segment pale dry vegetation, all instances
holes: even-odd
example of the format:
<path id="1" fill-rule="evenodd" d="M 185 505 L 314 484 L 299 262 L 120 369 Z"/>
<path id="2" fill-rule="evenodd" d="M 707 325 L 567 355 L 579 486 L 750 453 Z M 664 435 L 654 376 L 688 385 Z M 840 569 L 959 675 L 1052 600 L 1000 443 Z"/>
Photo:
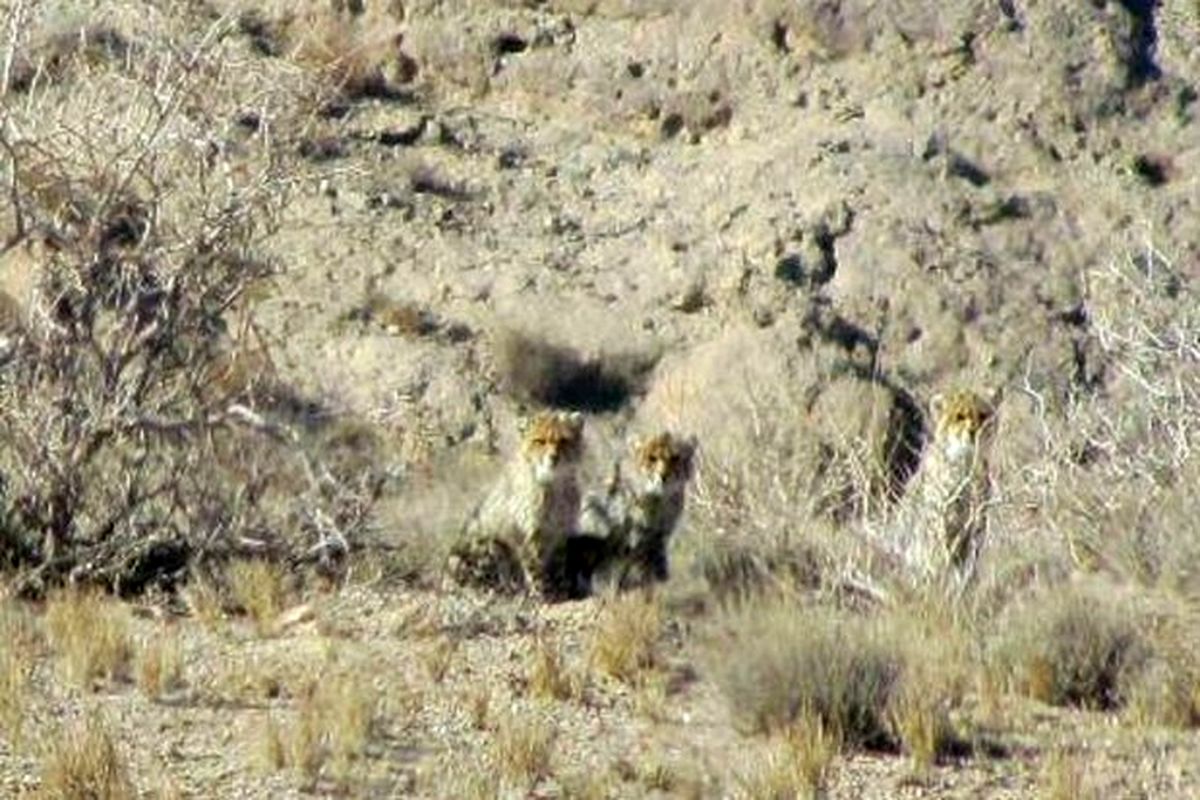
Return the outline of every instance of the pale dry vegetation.
<path id="1" fill-rule="evenodd" d="M 767 753 L 739 775 L 737 783 L 738 795 L 746 800 L 797 798 L 818 798 L 825 787 L 831 769 L 841 747 L 840 735 L 829 730 L 823 720 L 815 713 L 803 713 L 771 739 Z"/>
<path id="2" fill-rule="evenodd" d="M 193 563 L 253 555 L 328 569 L 364 525 L 381 487 L 376 466 L 339 459 L 338 443 L 326 441 L 316 405 L 280 382 L 252 311 L 280 267 L 260 254 L 301 174 L 278 153 L 272 127 L 262 126 L 248 138 L 235 134 L 243 87 L 234 71 L 220 69 L 235 22 L 228 15 L 209 22 L 196 38 L 158 18 L 147 20 L 157 39 L 130 45 L 122 59 L 87 47 L 56 56 L 57 73 L 70 72 L 69 90 L 35 78 L 5 117 L 0 136 L 11 202 L 5 217 L 13 232 L 4 245 L 5 257 L 28 271 L 20 303 L 21 329 L 4 364 L 1 465 L 6 476 L 1 560 L 20 571 L 19 592 L 36 597 L 67 578 L 128 595 L 177 585 Z M 30 11 L 33 43 L 52 22 Z M 244 139 L 244 148 L 218 147 L 216 135 Z M 207 119 L 222 119 L 220 131 L 208 129 Z M 192 113 L 202 98 L 207 112 Z"/>
<path id="3" fill-rule="evenodd" d="M 542 636 L 533 645 L 528 672 L 529 689 L 535 698 L 550 700 L 567 700 L 579 697 L 584 689 L 582 675 L 568 664 L 560 643 L 549 636 Z M 473 712 L 472 716 L 477 719 L 483 718 L 484 714 Z"/>
<path id="4" fill-rule="evenodd" d="M 508 784 L 519 787 L 531 786 L 539 779 L 550 773 L 554 734 L 553 723 L 535 709 L 527 712 L 513 711 L 498 718 L 493 740 L 492 754 L 495 764 Z"/>
<path id="5" fill-rule="evenodd" d="M 605 603 L 596 627 L 591 647 L 591 661 L 602 673 L 627 683 L 634 683 L 645 671 L 653 669 L 657 663 L 657 643 L 661 634 L 662 610 L 660 601 L 652 595 L 637 593 L 612 596 Z"/>
<path id="6" fill-rule="evenodd" d="M 47 605 L 45 621 L 49 645 L 56 654 L 64 676 L 68 681 L 89 690 L 97 680 L 112 682 L 129 678 L 134 649 L 127 607 L 96 591 L 66 589 L 52 595 Z"/>
<path id="7" fill-rule="evenodd" d="M 1182 165 L 1154 152 L 1114 163 L 1103 139 L 1118 139 L 1085 111 L 1106 117 L 1158 102 L 1139 93 L 1140 45 L 1160 35 L 1134 3 L 1062 11 L 1095 44 L 1063 46 L 1079 86 L 1046 89 L 1055 126 L 1031 111 L 1019 132 L 1039 150 L 980 166 L 934 129 L 875 143 L 881 120 L 941 117 L 889 105 L 891 92 L 960 102 L 973 69 L 996 76 L 1007 63 L 1004 37 L 1053 25 L 1036 6 L 974 2 L 935 11 L 908 0 L 858 6 L 826 2 L 565 0 L 503 3 L 222 0 L 167 13 L 152 4 L 61 14 L 57 4 L 19 2 L 6 7 L 0 52 L 0 761 L 33 796 L 122 800 L 148 794 L 146 756 L 95 708 L 121 704 L 120 726 L 164 732 L 163 795 L 209 792 L 211 774 L 186 775 L 187 760 L 222 759 L 223 781 L 251 766 L 274 789 L 333 795 L 823 798 L 853 766 L 844 755 L 907 772 L 882 792 L 1005 760 L 1052 799 L 1104 796 L 1086 744 L 1048 740 L 1047 728 L 1108 725 L 1126 749 L 1153 735 L 1187 737 L 1200 725 L 1200 304 L 1193 286 L 1195 254 L 1130 244 L 1030 293 L 1041 305 L 1009 315 L 993 272 L 1040 259 L 1046 233 L 998 228 L 1040 212 L 1026 191 L 1004 188 L 1024 167 L 1087 159 L 1130 180 L 1171 184 Z M 602 438 L 651 422 L 701 437 L 683 528 L 671 539 L 671 581 L 652 592 L 611 592 L 564 608 L 432 590 L 438 583 L 452 530 L 508 432 L 507 419 L 531 407 L 579 408 Z M 951 594 L 914 587 L 910 568 L 894 556 L 897 511 L 933 427 L 927 398 L 953 381 L 1001 386 L 995 447 L 988 454 L 993 494 L 974 581 Z M 705 174 L 716 147 L 747 147 L 759 169 L 781 163 L 783 137 L 757 106 L 779 104 L 813 141 L 813 175 L 874 151 L 911 153 L 913 184 L 937 186 L 931 204 L 895 214 L 871 187 L 813 179 L 785 213 L 744 204 L 723 219 L 679 220 L 690 185 L 642 217 L 607 198 L 646 198 L 643 175 Z M 574 324 L 574 302 L 617 319 L 622 349 L 552 334 L 522 306 L 540 291 Z M 878 266 L 880 297 L 854 297 L 853 261 L 887 264 L 871 238 L 888 226 L 900 230 L 910 285 L 889 298 L 890 266 Z M 1021 329 L 1015 317 L 1045 315 L 1063 350 L 1020 348 L 977 322 Z M 689 352 L 741 325 L 760 349 L 733 350 L 689 373 Z M 565 108 L 604 134 L 562 146 L 556 124 L 538 127 Z M 857 60 L 883 46 L 888 82 L 855 74 Z M 1029 239 L 1017 257 L 981 239 Z M 1162 84 L 1188 118 L 1186 84 Z M 710 764 L 711 752 L 748 754 L 741 762 Z M 1071 226 L 1089 223 L 1055 196 Z"/>
<path id="8" fill-rule="evenodd" d="M 139 795 L 130 776 L 125 755 L 115 739 L 108 723 L 102 714 L 97 711 L 82 719 L 63 727 L 44 743 L 41 767 L 41 782 L 35 796 L 48 799 L 93 797 L 97 800 L 131 800 Z"/>
<path id="9" fill-rule="evenodd" d="M 0 729 L 7 740 L 17 745 L 21 743 L 29 707 L 32 674 L 36 664 L 37 636 L 32 617 L 19 607 L 6 601 L 0 603 L 0 641 L 4 641 L 4 647 L 0 651 Z"/>
<path id="10" fill-rule="evenodd" d="M 149 697 L 157 699 L 181 686 L 183 682 L 183 658 L 180 641 L 176 629 L 164 625 L 150 635 L 143 637 L 137 649 L 136 680 L 139 689 Z"/>
<path id="11" fill-rule="evenodd" d="M 276 619 L 283 612 L 287 598 L 284 569 L 279 564 L 263 559 L 233 561 L 227 571 L 231 598 L 241 607 L 252 622 L 260 635 L 268 635 L 273 632 Z"/>
<path id="12" fill-rule="evenodd" d="M 353 666 L 330 660 L 303 681 L 293 692 L 295 706 L 285 721 L 277 714 L 267 714 L 260 747 L 260 763 L 268 769 L 292 769 L 306 785 L 314 788 L 329 780 L 333 786 L 350 787 L 358 774 L 369 743 L 377 733 L 380 722 L 381 700 L 369 676 Z"/>
<path id="13" fill-rule="evenodd" d="M 905 668 L 898 644 L 880 624 L 819 609 L 807 610 L 780 604 L 746 607 L 726 620 L 726 633 L 718 633 L 711 646 L 716 680 L 722 686 L 739 721 L 747 730 L 765 733 L 786 730 L 803 716 L 811 715 L 847 744 L 887 749 L 896 739 L 889 725 L 888 709 L 899 689 Z"/>

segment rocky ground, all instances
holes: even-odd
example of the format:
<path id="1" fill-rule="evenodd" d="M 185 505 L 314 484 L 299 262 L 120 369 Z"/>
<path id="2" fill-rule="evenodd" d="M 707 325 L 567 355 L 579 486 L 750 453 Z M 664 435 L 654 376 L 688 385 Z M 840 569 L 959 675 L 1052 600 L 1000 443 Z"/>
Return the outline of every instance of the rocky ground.
<path id="1" fill-rule="evenodd" d="M 1200 278 L 1200 8 L 1194 3 L 880 2 L 856 4 L 770 0 L 421 0 L 387 3 L 188 2 L 179 8 L 126 2 L 7 4 L 9 110 L 18 129 L 20 103 L 49 96 L 67 125 L 101 124 L 83 89 L 155 53 L 209 47 L 222 93 L 182 101 L 219 174 L 232 178 L 283 163 L 287 198 L 261 247 L 275 270 L 243 317 L 275 375 L 328 416 L 369 426 L 390 481 L 371 517 L 368 549 L 336 591 L 290 590 L 258 627 L 195 600 L 114 606 L 130 650 L 110 673 L 64 678 L 65 641 L 38 606 L 4 611 L 32 631 L 22 652 L 24 738 L 0 738 L 0 786 L 5 794 L 45 791 L 52 744 L 98 708 L 141 796 L 784 797 L 818 785 L 831 797 L 1184 797 L 1200 792 L 1194 725 L 1200 717 L 1200 647 L 1188 632 L 1146 657 L 1183 681 L 1180 715 L 1136 715 L 1129 703 L 1039 702 L 1025 680 L 996 678 L 992 649 L 1011 615 L 1064 587 L 1098 580 L 1154 636 L 1200 609 L 1187 561 L 1200 537 L 1189 491 L 1200 373 L 1194 282 Z M 964 666 L 947 703 L 958 744 L 919 766 L 910 739 L 888 748 L 846 747 L 817 781 L 787 771 L 822 748 L 746 730 L 720 674 L 730 605 L 711 569 L 714 553 L 747 552 L 762 578 L 797 606 L 844 606 L 848 578 L 878 589 L 852 613 L 931 618 L 869 549 L 927 438 L 929 397 L 965 385 L 997 400 L 993 527 L 978 591 L 946 614 Z M 605 597 L 551 606 L 446 589 L 436 569 L 464 516 L 515 444 L 517 417 L 541 405 L 587 413 L 588 479 L 595 482 L 631 433 L 668 428 L 699 437 L 701 456 L 686 518 L 673 547 L 674 578 L 653 600 Z M 18 297 L 36 258 L 20 247 L 4 255 L 2 286 Z M 143 676 L 157 640 L 178 648 L 178 662 L 165 689 Z"/>

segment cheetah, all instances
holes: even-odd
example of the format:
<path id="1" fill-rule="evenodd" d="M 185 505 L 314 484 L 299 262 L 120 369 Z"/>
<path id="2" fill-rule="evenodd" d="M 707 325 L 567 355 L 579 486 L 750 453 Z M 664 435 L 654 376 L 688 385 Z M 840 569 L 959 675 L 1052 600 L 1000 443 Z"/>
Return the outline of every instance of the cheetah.
<path id="1" fill-rule="evenodd" d="M 684 510 L 687 486 L 692 476 L 696 442 L 694 438 L 683 438 L 664 432 L 648 438 L 635 440 L 632 447 L 633 475 L 624 480 L 617 464 L 603 490 L 589 493 L 583 501 L 577 533 L 568 540 L 567 568 L 575 595 L 590 593 L 592 573 L 607 573 L 621 589 L 647 586 L 667 580 L 669 573 L 667 551 L 669 540 Z"/>
<path id="2" fill-rule="evenodd" d="M 542 596 L 552 596 L 560 580 L 554 565 L 564 548 L 563 541 L 574 527 L 581 499 L 576 472 L 584 451 L 582 416 L 578 413 L 544 411 L 522 421 L 520 449 L 490 491 L 471 514 L 463 528 L 462 541 L 452 549 L 447 567 L 451 578 L 457 582 L 514 594 L 526 589 Z"/>
<path id="3" fill-rule="evenodd" d="M 931 400 L 930 409 L 934 424 L 932 436 L 902 507 L 902 521 L 907 527 L 906 537 L 909 542 L 905 559 L 915 572 L 925 578 L 950 573 L 961 578 L 971 575 L 984 537 L 990 490 L 987 455 L 994 424 L 994 411 L 991 403 L 971 390 L 958 390 L 945 395 L 935 395 Z"/>

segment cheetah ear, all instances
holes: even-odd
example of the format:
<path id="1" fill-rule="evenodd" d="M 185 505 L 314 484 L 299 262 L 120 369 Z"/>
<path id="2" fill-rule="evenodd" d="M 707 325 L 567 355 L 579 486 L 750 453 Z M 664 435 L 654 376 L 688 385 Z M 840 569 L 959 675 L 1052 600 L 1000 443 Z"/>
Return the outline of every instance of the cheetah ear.
<path id="1" fill-rule="evenodd" d="M 582 432 L 584 425 L 584 417 L 579 411 L 573 411 L 565 414 L 564 419 L 576 433 Z"/>

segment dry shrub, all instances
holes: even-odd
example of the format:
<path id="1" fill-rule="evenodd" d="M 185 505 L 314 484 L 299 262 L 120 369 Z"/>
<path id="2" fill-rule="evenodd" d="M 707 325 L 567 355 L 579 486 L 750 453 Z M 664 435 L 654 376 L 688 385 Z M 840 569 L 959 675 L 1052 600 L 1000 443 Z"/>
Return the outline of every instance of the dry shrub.
<path id="1" fill-rule="evenodd" d="M 303 560 L 348 548 L 374 490 L 324 463 L 321 447 L 310 435 L 317 408 L 272 380 L 246 380 L 238 375 L 270 361 L 261 337 L 254 337 L 253 304 L 276 267 L 263 255 L 296 178 L 295 167 L 282 157 L 274 126 L 260 125 L 251 137 L 235 130 L 245 99 L 240 71 L 223 69 L 230 19 L 223 16 L 201 32 L 166 29 L 126 52 L 122 69 L 73 73 L 70 88 L 36 84 L 6 118 L 0 141 L 9 187 L 12 250 L 36 250 L 23 316 L 29 328 L 0 367 L 0 468 L 9 483 L 0 510 L 0 563 L 22 570 L 18 592 L 35 597 L 66 581 L 101 585 L 124 595 L 177 584 L 191 562 L 249 553 Z M 213 143 L 236 139 L 246 147 L 222 148 Z"/>
<path id="2" fill-rule="evenodd" d="M 296 718 L 286 736 L 286 762 L 314 785 L 326 764 L 330 765 L 335 778 L 344 784 L 352 775 L 355 764 L 365 756 L 367 746 L 377 729 L 379 710 L 379 697 L 364 670 L 330 664 L 298 693 L 299 701 Z"/>
<path id="3" fill-rule="evenodd" d="M 818 715 L 806 712 L 801 714 L 771 742 L 765 758 L 738 776 L 739 790 L 736 796 L 749 800 L 797 798 L 816 798 L 822 796 L 833 763 L 842 745 L 837 731 L 830 731 Z"/>
<path id="4" fill-rule="evenodd" d="M 1154 650 L 1144 631 L 1145 618 L 1128 594 L 1108 585 L 1098 584 L 1087 586 L 1069 586 L 1041 593 L 1010 611 L 1002 620 L 1003 629 L 994 662 L 1002 668 L 1020 691 L 1044 703 L 1096 709 L 1113 709 L 1125 704 L 1131 683 Z"/>
<path id="5" fill-rule="evenodd" d="M 1095 800 L 1101 796 L 1098 789 L 1089 778 L 1086 765 L 1081 755 L 1064 747 L 1058 747 L 1052 751 L 1044 766 L 1042 774 L 1040 796 L 1048 800 Z"/>
<path id="6" fill-rule="evenodd" d="M 96 712 L 86 719 L 58 731 L 48 743 L 41 760 L 40 773 L 41 782 L 35 796 L 49 800 L 64 800 L 87 797 L 91 800 L 134 800 L 138 794 L 131 777 L 127 763 L 103 716 Z"/>
<path id="7" fill-rule="evenodd" d="M 488 728 L 492 697 L 490 688 L 485 684 L 481 684 L 468 689 L 465 699 L 465 706 L 473 728 L 477 730 L 483 730 Z"/>
<path id="8" fill-rule="evenodd" d="M 514 712 L 504 716 L 498 722 L 493 741 L 493 754 L 496 765 L 508 781 L 518 786 L 529 787 L 541 778 L 549 775 L 554 730 L 546 720 L 535 714 L 520 715 Z"/>
<path id="9" fill-rule="evenodd" d="M 239 28 L 262 54 L 284 57 L 314 74 L 323 86 L 324 99 L 372 97 L 394 99 L 405 97 L 403 86 L 416 78 L 417 64 L 401 51 L 402 35 L 398 24 L 404 15 L 374 4 L 310 2 L 279 4 L 265 14 L 257 10 L 245 11 L 239 19 Z"/>
<path id="10" fill-rule="evenodd" d="M 441 636 L 424 651 L 423 658 L 425 666 L 431 680 L 435 683 L 442 683 L 452 665 L 460 643 L 458 638 L 451 636 Z"/>
<path id="11" fill-rule="evenodd" d="M 262 738 L 259 744 L 259 766 L 266 773 L 277 772 L 287 767 L 287 754 L 284 743 L 282 730 L 275 715 L 268 713 L 265 718 Z"/>
<path id="12" fill-rule="evenodd" d="M 183 658 L 178 636 L 174 629 L 163 626 L 154 634 L 143 639 L 140 646 L 137 659 L 136 678 L 139 688 L 148 696 L 156 699 L 181 685 L 183 673 Z"/>
<path id="13" fill-rule="evenodd" d="M 800 719 L 814 718 L 846 744 L 859 747 L 891 749 L 902 743 L 917 755 L 923 752 L 930 757 L 948 743 L 943 716 L 957 699 L 961 675 L 946 662 L 947 654 L 933 645 L 940 632 L 924 630 L 900 613 L 873 619 L 817 608 L 805 608 L 778 601 L 747 606 L 726 614 L 706 646 L 705 659 L 734 711 L 736 721 L 746 729 L 765 733 L 788 730 Z"/>
<path id="14" fill-rule="evenodd" d="M 1200 511 L 1193 488 L 1200 476 L 1197 460 L 1190 455 L 1200 443 L 1192 420 L 1200 397 L 1200 319 L 1195 287 L 1168 257 L 1147 243 L 1087 272 L 1082 312 L 1087 337 L 1078 344 L 1079 373 L 1066 389 L 1055 386 L 1063 377 L 1031 366 L 1001 413 L 997 440 L 1003 502 L 996 506 L 995 533 L 984 571 L 985 587 L 997 606 L 1025 592 L 1036 574 L 1054 580 L 1071 571 L 1106 574 L 1130 586 L 1194 597 L 1200 587 L 1193 566 L 1200 555 Z M 1017 426 L 1006 430 L 1006 414 Z"/>
<path id="15" fill-rule="evenodd" d="M 215 630 L 224 618 L 224 603 L 221 590 L 217 582 L 205 574 L 194 572 L 180 593 L 188 609 L 209 632 Z"/>
<path id="16" fill-rule="evenodd" d="M 537 639 L 532 653 L 528 672 L 530 689 L 534 696 L 542 699 L 565 700 L 578 696 L 580 691 L 580 678 L 568 669 L 560 646 L 556 640 L 543 636 Z"/>
<path id="17" fill-rule="evenodd" d="M 614 795 L 612 790 L 614 781 L 611 772 L 588 769 L 583 769 L 557 776 L 557 780 L 562 787 L 564 797 L 574 800 L 607 800 Z"/>
<path id="18" fill-rule="evenodd" d="M 689 503 L 689 535 L 681 539 L 681 549 L 720 600 L 735 600 L 765 592 L 807 590 L 838 583 L 844 564 L 864 561 L 855 537 L 845 535 L 845 525 L 884 509 L 910 469 L 912 440 L 920 431 L 920 420 L 904 392 L 858 375 L 843 359 L 835 362 L 827 345 L 814 348 L 812 363 L 785 366 L 774 353 L 782 344 L 758 333 L 731 337 L 719 347 L 701 348 L 676 378 L 683 395 L 683 424 L 698 432 L 703 446 Z M 702 399 L 711 395 L 724 400 L 728 407 Z M 810 325 L 819 333 L 825 321 Z M 686 399 L 688 388 L 694 389 L 695 398 Z"/>
<path id="19" fill-rule="evenodd" d="M 639 592 L 612 596 L 604 604 L 592 639 L 591 650 L 592 663 L 604 673 L 626 683 L 634 683 L 643 672 L 652 668 L 659 662 L 656 649 L 662 626 L 662 608 L 654 596 Z"/>
<path id="20" fill-rule="evenodd" d="M 280 565 L 261 559 L 249 559 L 232 562 L 227 571 L 231 596 L 251 619 L 260 635 L 268 635 L 273 632 L 275 621 L 283 610 L 286 603 L 285 575 Z"/>
<path id="21" fill-rule="evenodd" d="M 125 606 L 99 592 L 66 588 L 52 595 L 46 609 L 47 634 L 52 649 L 57 652 L 64 675 L 70 681 L 89 689 L 96 679 L 112 681 L 126 678 L 134 651 L 130 630 L 129 614 Z"/>
<path id="22" fill-rule="evenodd" d="M 1194 728 L 1200 725 L 1200 660 L 1194 652 L 1168 652 L 1164 655 L 1155 655 L 1129 682 L 1125 692 L 1127 696 L 1127 713 L 1131 722 L 1136 725 Z"/>
<path id="23" fill-rule="evenodd" d="M 15 745 L 21 742 L 29 700 L 30 685 L 36 662 L 36 635 L 32 621 L 26 613 L 9 602 L 0 602 L 0 639 L 5 645 L 0 651 L 0 731 L 4 738 Z"/>

